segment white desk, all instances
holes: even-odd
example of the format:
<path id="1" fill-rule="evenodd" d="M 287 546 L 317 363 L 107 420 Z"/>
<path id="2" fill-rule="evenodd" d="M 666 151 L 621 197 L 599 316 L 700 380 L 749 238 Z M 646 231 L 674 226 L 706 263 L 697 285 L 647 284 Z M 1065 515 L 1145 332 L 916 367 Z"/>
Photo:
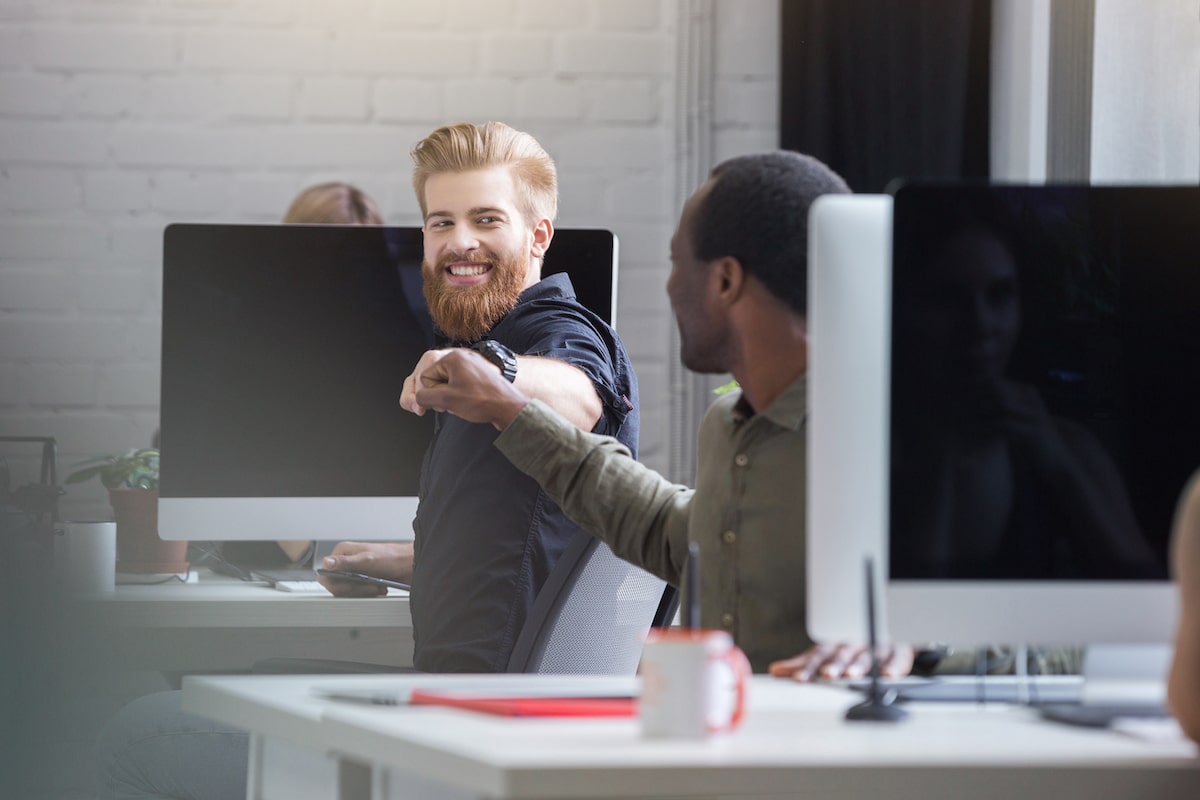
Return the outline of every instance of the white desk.
<path id="1" fill-rule="evenodd" d="M 1162 741 L 1149 741 L 1119 732 L 1073 728 L 1044 722 L 1029 708 L 964 704 L 911 704 L 911 719 L 898 725 L 846 723 L 842 713 L 858 696 L 832 687 L 800 685 L 763 677 L 754 678 L 745 725 L 733 734 L 701 743 L 653 742 L 639 738 L 636 720 L 505 719 L 471 712 L 423 707 L 372 707 L 321 700 L 312 689 L 322 687 L 411 685 L 412 677 L 195 677 L 185 681 L 184 707 L 253 731 L 249 800 L 287 798 L 529 798 L 824 798 L 1027 798 L 1119 800 L 1200 797 L 1200 762 L 1195 745 L 1178 736 Z M 478 678 L 443 676 L 440 681 L 470 681 Z M 540 681 L 537 676 L 508 676 L 514 680 Z"/>
<path id="2" fill-rule="evenodd" d="M 195 584 L 119 585 L 112 596 L 82 600 L 77 608 L 79 627 L 91 633 L 93 652 L 115 668 L 184 672 L 245 670 L 263 657 L 327 658 L 404 666 L 411 666 L 412 650 L 411 622 L 407 597 L 367 598 L 340 598 L 324 595 L 281 592 L 261 583 L 241 581 L 202 570 Z"/>

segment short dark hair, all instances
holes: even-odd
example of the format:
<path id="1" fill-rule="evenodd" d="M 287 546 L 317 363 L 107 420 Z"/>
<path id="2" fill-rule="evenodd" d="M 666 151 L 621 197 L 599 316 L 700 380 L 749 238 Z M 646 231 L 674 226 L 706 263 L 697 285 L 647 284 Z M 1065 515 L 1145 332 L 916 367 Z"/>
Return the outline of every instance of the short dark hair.
<path id="1" fill-rule="evenodd" d="M 692 230 L 693 248 L 697 258 L 706 262 L 728 256 L 737 258 L 747 272 L 758 278 L 770 292 L 800 314 L 807 314 L 807 227 L 809 207 L 819 195 L 851 192 L 844 180 L 817 158 L 790 151 L 773 151 L 735 157 L 722 162 L 711 170 L 712 187 L 696 211 Z"/>

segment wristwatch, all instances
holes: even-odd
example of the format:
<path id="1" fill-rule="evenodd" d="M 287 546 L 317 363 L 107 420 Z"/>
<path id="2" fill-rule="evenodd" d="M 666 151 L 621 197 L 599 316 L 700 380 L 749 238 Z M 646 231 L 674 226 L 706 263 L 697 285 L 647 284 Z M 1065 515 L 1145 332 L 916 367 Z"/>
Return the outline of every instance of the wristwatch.
<path id="1" fill-rule="evenodd" d="M 504 378 L 511 383 L 515 381 L 517 370 L 517 360 L 511 349 L 494 340 L 484 339 L 470 345 L 471 349 L 481 354 L 488 360 L 499 368 Z"/>

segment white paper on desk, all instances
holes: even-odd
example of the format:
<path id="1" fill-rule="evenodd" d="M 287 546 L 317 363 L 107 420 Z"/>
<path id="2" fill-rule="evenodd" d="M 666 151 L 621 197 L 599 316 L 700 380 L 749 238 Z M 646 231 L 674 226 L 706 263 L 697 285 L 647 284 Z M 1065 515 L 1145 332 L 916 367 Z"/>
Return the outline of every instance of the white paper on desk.
<path id="1" fill-rule="evenodd" d="M 532 681 L 526 676 L 475 676 L 441 680 L 427 676 L 408 676 L 398 675 L 385 683 L 336 685 L 314 687 L 313 692 L 320 698 L 382 706 L 408 705 L 413 690 L 434 691 L 466 697 L 484 695 L 495 697 L 629 697 L 638 695 L 640 683 L 636 677 L 616 676 L 591 677 L 587 679 L 541 676 Z"/>
<path id="2" fill-rule="evenodd" d="M 1187 738 L 1175 719 L 1171 717 L 1146 718 L 1142 717 L 1117 717 L 1109 725 L 1110 729 L 1117 732 L 1142 741 L 1157 743 L 1185 741 Z"/>

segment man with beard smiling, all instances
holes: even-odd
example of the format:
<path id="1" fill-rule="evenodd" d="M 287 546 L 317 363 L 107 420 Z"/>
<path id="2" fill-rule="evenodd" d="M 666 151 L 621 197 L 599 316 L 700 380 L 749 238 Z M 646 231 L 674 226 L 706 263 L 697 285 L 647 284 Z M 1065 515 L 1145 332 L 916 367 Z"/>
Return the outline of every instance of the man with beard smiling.
<path id="1" fill-rule="evenodd" d="M 569 278 L 560 274 L 541 279 L 541 262 L 551 243 L 557 204 L 556 172 L 552 160 L 532 137 L 497 122 L 480 126 L 464 123 L 439 128 L 414 147 L 414 187 L 424 219 L 424 292 L 434 323 L 450 347 L 426 352 L 406 381 L 400 405 L 415 414 L 427 413 L 415 400 L 416 377 L 449 353 L 458 352 L 499 373 L 527 396 L 538 398 L 582 430 L 612 435 L 635 452 L 638 438 L 637 384 L 629 359 L 611 326 L 576 302 Z M 530 606 L 561 553 L 579 531 L 533 479 L 518 470 L 493 446 L 497 429 L 440 413 L 433 442 L 425 456 L 413 543 L 340 543 L 323 565 L 329 569 L 355 571 L 411 583 L 415 667 L 425 672 L 503 672 Z M 324 577 L 321 581 L 337 595 L 379 594 L 375 587 Z"/>
<path id="2" fill-rule="evenodd" d="M 584 430 L 611 435 L 633 451 L 638 443 L 637 385 L 627 353 L 611 327 L 576 301 L 569 279 L 562 273 L 540 280 L 541 260 L 550 245 L 557 206 L 557 183 L 554 162 L 531 136 L 495 122 L 480 126 L 462 123 L 437 129 L 414 148 L 414 185 L 425 223 L 424 286 L 431 315 L 449 347 L 425 353 L 405 383 L 400 405 L 418 415 L 427 411 L 415 402 L 416 376 L 450 353 L 462 353 L 541 401 Z M 504 672 L 516 638 L 540 588 L 568 543 L 581 532 L 533 480 L 515 468 L 493 445 L 497 429 L 439 413 L 434 439 L 424 458 L 414 543 L 340 543 L 322 565 L 410 582 L 415 666 L 424 672 Z M 247 734 L 180 710 L 180 691 L 147 695 L 127 705 L 102 733 L 97 746 L 97 793 L 100 798 L 223 798 L 244 794 L 248 764 Z M 381 595 L 374 587 L 322 577 L 322 582 L 337 595 Z"/>

